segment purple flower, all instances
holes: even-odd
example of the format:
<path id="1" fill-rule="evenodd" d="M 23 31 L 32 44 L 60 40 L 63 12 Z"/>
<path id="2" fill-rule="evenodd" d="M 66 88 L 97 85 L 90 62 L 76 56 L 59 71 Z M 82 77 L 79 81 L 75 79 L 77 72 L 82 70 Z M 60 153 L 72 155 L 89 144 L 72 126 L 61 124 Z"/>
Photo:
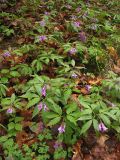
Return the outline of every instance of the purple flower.
<path id="1" fill-rule="evenodd" d="M 86 90 L 89 92 L 92 87 L 89 85 L 85 85 Z"/>
<path id="2" fill-rule="evenodd" d="M 108 129 L 104 124 L 104 123 L 101 122 L 99 125 L 99 131 L 104 132 Z"/>
<path id="3" fill-rule="evenodd" d="M 116 104 L 113 103 L 109 101 L 107 103 L 112 107 L 116 107 Z"/>
<path id="4" fill-rule="evenodd" d="M 77 52 L 76 48 L 71 48 L 69 52 L 71 54 L 75 54 Z"/>
<path id="5" fill-rule="evenodd" d="M 38 128 L 40 132 L 42 132 L 44 128 L 43 122 L 39 122 L 38 127 L 40 128 Z"/>
<path id="6" fill-rule="evenodd" d="M 77 22 L 73 22 L 73 25 L 76 27 L 80 27 L 80 22 L 76 21 Z"/>
<path id="7" fill-rule="evenodd" d="M 61 125 L 58 129 L 59 133 L 64 133 L 65 131 L 65 124 L 61 124 Z"/>
<path id="8" fill-rule="evenodd" d="M 8 115 L 9 114 L 13 113 L 13 109 L 12 108 L 8 108 L 7 111 Z"/>
<path id="9" fill-rule="evenodd" d="M 10 57 L 11 56 L 10 52 L 6 51 L 3 55 L 5 57 Z"/>
<path id="10" fill-rule="evenodd" d="M 81 41 L 85 43 L 86 41 L 86 37 L 84 32 L 80 32 L 79 37 Z"/>
<path id="11" fill-rule="evenodd" d="M 44 107 L 44 111 L 48 111 L 49 110 L 46 104 L 44 104 L 43 109 Z"/>
<path id="12" fill-rule="evenodd" d="M 50 15 L 48 14 L 50 13 L 45 11 L 44 14 L 46 15 Z"/>
<path id="13" fill-rule="evenodd" d="M 56 141 L 54 145 L 54 148 L 57 149 L 63 145 L 61 144 L 63 143 L 59 142 Z"/>
<path id="14" fill-rule="evenodd" d="M 76 20 L 77 17 L 74 15 L 72 15 L 71 18 L 72 20 Z"/>
<path id="15" fill-rule="evenodd" d="M 74 73 L 70 76 L 73 78 L 77 78 L 78 76 L 78 75 Z"/>
<path id="16" fill-rule="evenodd" d="M 86 12 L 83 14 L 83 18 L 86 18 L 88 16 L 88 12 Z"/>
<path id="17" fill-rule="evenodd" d="M 111 102 L 111 107 L 116 107 L 116 104 L 112 103 Z"/>
<path id="18" fill-rule="evenodd" d="M 92 24 L 91 27 L 92 30 L 96 31 L 97 29 L 97 25 L 96 24 Z"/>
<path id="19" fill-rule="evenodd" d="M 40 26 L 44 27 L 46 24 L 44 20 L 40 21 Z"/>
<path id="20" fill-rule="evenodd" d="M 66 5 L 66 8 L 71 9 L 73 7 L 70 5 Z"/>
<path id="21" fill-rule="evenodd" d="M 43 105 L 41 101 L 38 105 L 38 110 L 41 111 L 43 107 Z"/>
<path id="22" fill-rule="evenodd" d="M 44 35 L 38 37 L 40 42 L 43 42 L 48 38 Z"/>
<path id="23" fill-rule="evenodd" d="M 98 21 L 98 19 L 97 18 L 93 18 L 90 20 L 94 23 L 97 23 Z"/>
<path id="24" fill-rule="evenodd" d="M 85 0 L 86 3 L 89 3 L 89 0 Z"/>
<path id="25" fill-rule="evenodd" d="M 44 86 L 41 91 L 42 96 L 44 96 L 45 98 L 46 94 L 46 86 Z"/>
<path id="26" fill-rule="evenodd" d="M 77 9 L 76 7 L 76 12 L 80 12 L 81 8 L 79 6 Z"/>

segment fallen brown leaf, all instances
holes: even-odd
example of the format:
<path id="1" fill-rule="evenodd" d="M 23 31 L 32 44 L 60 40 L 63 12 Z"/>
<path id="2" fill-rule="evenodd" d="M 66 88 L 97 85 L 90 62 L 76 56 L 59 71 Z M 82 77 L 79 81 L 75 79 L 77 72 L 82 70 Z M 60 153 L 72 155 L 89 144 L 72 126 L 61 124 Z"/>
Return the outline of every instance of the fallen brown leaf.
<path id="1" fill-rule="evenodd" d="M 80 141 L 76 143 L 73 147 L 73 155 L 72 160 L 83 160 L 83 155 L 81 149 L 81 147 L 82 141 Z"/>
<path id="2" fill-rule="evenodd" d="M 97 139 L 97 143 L 102 147 L 105 147 L 106 143 L 105 145 L 105 141 L 109 138 L 108 135 L 104 134 L 106 135 L 102 135 Z"/>

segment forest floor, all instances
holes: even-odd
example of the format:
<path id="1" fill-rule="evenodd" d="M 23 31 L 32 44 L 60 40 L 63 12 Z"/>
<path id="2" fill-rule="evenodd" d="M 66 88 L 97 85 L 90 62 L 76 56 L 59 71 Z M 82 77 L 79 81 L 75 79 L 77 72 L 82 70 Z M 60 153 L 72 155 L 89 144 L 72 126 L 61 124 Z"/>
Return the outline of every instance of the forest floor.
<path id="1" fill-rule="evenodd" d="M 44 1 L 34 0 L 34 2 L 30 0 L 12 1 L 0 1 L 0 79 L 0 160 L 91 160 L 120 160 L 120 94 L 120 12 L 120 1 L 98 0 L 100 1 L 92 0 L 50 0 Z"/>

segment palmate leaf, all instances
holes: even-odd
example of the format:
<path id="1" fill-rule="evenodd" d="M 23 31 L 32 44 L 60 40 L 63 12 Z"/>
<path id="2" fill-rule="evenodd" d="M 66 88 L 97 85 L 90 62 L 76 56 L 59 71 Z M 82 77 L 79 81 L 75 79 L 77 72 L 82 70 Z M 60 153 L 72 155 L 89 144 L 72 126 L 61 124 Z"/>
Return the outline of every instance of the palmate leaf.
<path id="1" fill-rule="evenodd" d="M 58 123 L 58 121 L 59 123 L 61 119 L 60 115 L 59 117 L 57 117 L 51 120 L 50 121 L 47 125 L 48 126 L 52 126 Z"/>
<path id="2" fill-rule="evenodd" d="M 87 132 L 87 130 L 91 127 L 92 121 L 93 120 L 89 120 L 89 121 L 85 123 L 82 127 L 81 132 L 81 134 L 85 134 L 83 133 Z"/>
<path id="3" fill-rule="evenodd" d="M 95 119 L 93 119 L 93 126 L 96 132 L 97 130 L 98 132 L 99 127 L 98 129 L 99 124 L 97 120 Z"/>
<path id="4" fill-rule="evenodd" d="M 62 115 L 62 110 L 60 106 L 55 103 L 54 102 L 51 98 L 48 98 L 46 102 L 46 103 L 49 107 L 49 109 L 56 113 L 59 113 L 57 114 Z"/>
<path id="5" fill-rule="evenodd" d="M 111 123 L 110 119 L 109 118 L 109 117 L 104 114 L 101 114 L 99 115 L 102 120 L 106 125 L 110 125 Z"/>
<path id="6" fill-rule="evenodd" d="M 72 103 L 68 105 L 67 104 L 67 108 L 66 113 L 69 114 L 75 111 L 76 111 L 77 107 L 77 104 L 74 102 Z"/>
<path id="7" fill-rule="evenodd" d="M 66 105 L 67 101 L 70 97 L 72 93 L 72 90 L 70 89 L 68 89 L 64 92 L 63 97 L 65 103 Z"/>
<path id="8" fill-rule="evenodd" d="M 7 87 L 3 84 L 0 84 L 0 94 L 1 98 L 2 96 L 6 96 Z"/>
<path id="9" fill-rule="evenodd" d="M 67 118 L 68 120 L 76 125 L 77 125 L 75 117 L 74 117 L 71 115 L 67 115 Z"/>
<path id="10" fill-rule="evenodd" d="M 32 116 L 33 119 L 36 115 L 38 115 L 40 111 L 39 110 L 37 105 L 34 109 Z"/>
<path id="11" fill-rule="evenodd" d="M 32 99 L 28 102 L 27 107 L 28 108 L 29 108 L 33 106 L 39 102 L 40 101 L 40 97 L 37 97 Z"/>

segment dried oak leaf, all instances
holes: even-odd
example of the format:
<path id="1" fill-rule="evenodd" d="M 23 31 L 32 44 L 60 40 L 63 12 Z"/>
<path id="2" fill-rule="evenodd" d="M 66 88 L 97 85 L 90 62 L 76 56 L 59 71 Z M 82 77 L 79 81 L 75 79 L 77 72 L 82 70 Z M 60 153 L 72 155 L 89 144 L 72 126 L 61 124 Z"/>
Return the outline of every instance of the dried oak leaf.
<path id="1" fill-rule="evenodd" d="M 72 160 L 83 160 L 83 155 L 81 149 L 81 147 L 82 141 L 80 141 L 76 143 L 73 147 L 73 155 Z"/>
<path id="2" fill-rule="evenodd" d="M 13 87 L 9 87 L 7 90 L 6 94 L 9 98 L 15 91 L 15 89 Z"/>
<path id="3" fill-rule="evenodd" d="M 81 88 L 80 90 L 82 94 L 86 95 L 89 94 L 89 90 L 88 92 L 86 88 Z"/>
<path id="4" fill-rule="evenodd" d="M 110 54 L 111 58 L 114 58 L 112 59 L 116 60 L 118 59 L 118 55 L 117 52 L 114 47 L 107 47 L 108 53 Z"/>
<path id="5" fill-rule="evenodd" d="M 22 110 L 21 109 L 20 114 L 23 118 L 24 117 L 25 122 L 26 121 L 30 121 L 32 118 L 32 110 Z"/>
<path id="6" fill-rule="evenodd" d="M 105 142 L 107 142 L 105 141 L 109 139 L 109 136 L 105 134 L 103 135 L 101 135 L 97 140 L 97 144 L 98 142 L 99 146 L 104 147 L 106 146 Z"/>
<path id="7" fill-rule="evenodd" d="M 113 70 L 116 74 L 120 74 L 120 68 L 116 65 L 114 63 Z"/>
<path id="8" fill-rule="evenodd" d="M 92 156 L 90 154 L 86 154 L 85 156 L 84 154 L 84 160 L 94 160 Z"/>
<path id="9" fill-rule="evenodd" d="M 97 85 L 101 83 L 102 78 L 98 77 L 96 78 L 87 80 L 89 81 L 87 82 L 91 85 Z"/>

